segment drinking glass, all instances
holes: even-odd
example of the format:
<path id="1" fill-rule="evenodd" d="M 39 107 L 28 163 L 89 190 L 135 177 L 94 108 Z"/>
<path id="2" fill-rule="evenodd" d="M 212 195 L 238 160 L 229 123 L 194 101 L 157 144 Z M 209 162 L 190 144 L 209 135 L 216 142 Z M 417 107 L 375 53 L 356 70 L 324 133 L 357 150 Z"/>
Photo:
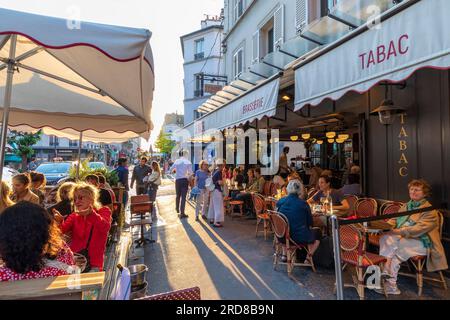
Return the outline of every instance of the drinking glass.
<path id="1" fill-rule="evenodd" d="M 245 183 L 242 184 L 244 190 L 246 190 L 246 188 L 247 184 Z"/>

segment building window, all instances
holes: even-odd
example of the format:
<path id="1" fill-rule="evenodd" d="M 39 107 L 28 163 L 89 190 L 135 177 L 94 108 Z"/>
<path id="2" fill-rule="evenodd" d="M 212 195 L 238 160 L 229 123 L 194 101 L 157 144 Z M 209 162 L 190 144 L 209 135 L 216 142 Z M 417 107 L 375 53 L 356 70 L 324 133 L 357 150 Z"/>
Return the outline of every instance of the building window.
<path id="1" fill-rule="evenodd" d="M 309 23 L 309 0 L 296 0 L 296 32 L 301 33 Z M 336 0 L 331 0 L 334 1 Z"/>
<path id="2" fill-rule="evenodd" d="M 50 136 L 49 139 L 49 145 L 52 146 L 59 146 L 59 141 L 58 137 L 54 136 Z"/>
<path id="3" fill-rule="evenodd" d="M 274 52 L 274 29 L 272 28 L 268 31 L 267 36 L 268 34 L 267 42 L 267 46 L 268 54 Z"/>
<path id="4" fill-rule="evenodd" d="M 78 145 L 78 141 L 76 140 L 69 140 L 69 147 L 77 147 Z"/>
<path id="5" fill-rule="evenodd" d="M 196 74 L 195 77 L 195 86 L 194 97 L 203 97 L 204 93 L 203 88 L 204 81 L 203 78 L 203 74 Z"/>
<path id="6" fill-rule="evenodd" d="M 234 78 L 238 78 L 243 72 L 244 68 L 244 60 L 243 62 L 244 56 L 244 52 L 243 48 L 241 48 L 234 54 L 233 58 L 233 62 Z"/>
<path id="7" fill-rule="evenodd" d="M 195 41 L 195 57 L 194 55 L 195 60 L 203 59 L 205 57 L 204 52 L 204 38 L 200 39 Z"/>
<path id="8" fill-rule="evenodd" d="M 233 0 L 234 2 L 234 22 L 235 22 L 242 16 L 244 9 L 244 0 Z"/>

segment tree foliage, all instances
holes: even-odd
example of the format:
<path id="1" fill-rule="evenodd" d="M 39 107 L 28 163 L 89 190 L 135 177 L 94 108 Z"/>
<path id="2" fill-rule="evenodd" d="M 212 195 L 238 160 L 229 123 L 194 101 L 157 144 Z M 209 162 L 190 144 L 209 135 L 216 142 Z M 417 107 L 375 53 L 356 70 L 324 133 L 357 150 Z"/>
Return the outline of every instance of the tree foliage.
<path id="1" fill-rule="evenodd" d="M 42 137 L 42 129 L 35 133 L 28 133 L 12 130 L 8 138 L 8 143 L 13 147 L 14 153 L 22 158 L 22 169 L 26 170 L 27 163 L 27 159 L 34 155 L 34 151 L 32 147 L 40 141 Z"/>
<path id="2" fill-rule="evenodd" d="M 166 154 L 170 154 L 175 146 L 175 141 L 171 140 L 170 139 L 170 135 L 166 133 L 161 130 L 161 131 L 155 143 L 155 147 L 159 149 L 161 153 Z"/>

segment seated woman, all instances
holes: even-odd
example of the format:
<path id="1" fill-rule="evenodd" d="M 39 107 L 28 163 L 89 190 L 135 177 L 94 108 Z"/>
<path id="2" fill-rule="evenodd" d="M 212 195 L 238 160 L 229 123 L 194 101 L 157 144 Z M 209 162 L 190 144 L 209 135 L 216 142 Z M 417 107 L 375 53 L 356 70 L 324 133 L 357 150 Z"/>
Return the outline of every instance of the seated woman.
<path id="1" fill-rule="evenodd" d="M 30 190 L 30 185 L 31 181 L 28 174 L 22 173 L 13 177 L 12 181 L 13 191 L 12 200 L 17 203 L 21 201 L 25 201 L 30 202 L 36 204 L 40 204 L 40 198 Z"/>
<path id="2" fill-rule="evenodd" d="M 383 274 L 389 278 L 385 283 L 387 294 L 395 295 L 402 294 L 397 286 L 397 278 L 401 263 L 415 256 L 428 256 L 427 263 L 427 271 L 432 272 L 446 270 L 448 266 L 444 249 L 440 237 L 439 213 L 436 210 L 390 220 L 389 222 L 394 228 L 391 232 L 387 233 L 380 238 L 380 255 L 386 257 L 387 261 L 385 265 Z M 431 187 L 425 180 L 414 180 L 408 184 L 410 201 L 400 209 L 400 212 L 410 211 L 430 207 L 432 205 L 425 199 L 431 195 Z M 384 294 L 383 290 L 378 291 Z"/>
<path id="3" fill-rule="evenodd" d="M 56 196 L 57 203 L 46 210 L 53 215 L 53 209 L 57 210 L 65 219 L 67 217 L 73 212 L 72 199 L 70 198 L 71 192 L 76 183 L 68 182 L 61 185 L 58 190 Z"/>
<path id="4" fill-rule="evenodd" d="M 320 244 L 321 234 L 320 229 L 312 228 L 313 220 L 309 205 L 303 200 L 300 197 L 304 192 L 303 184 L 298 180 L 291 180 L 287 187 L 288 196 L 278 201 L 277 206 L 278 211 L 286 216 L 288 220 L 290 228 L 290 237 L 298 244 L 303 244 L 308 246 L 309 255 L 306 259 L 310 260 Z"/>
<path id="5" fill-rule="evenodd" d="M 41 173 L 35 172 L 31 172 L 29 173 L 31 182 L 30 186 L 31 191 L 39 197 L 39 204 L 43 206 L 44 205 L 45 197 L 45 192 L 46 180 L 45 176 Z"/>
<path id="6" fill-rule="evenodd" d="M 8 185 L 8 184 L 3 181 L 1 183 L 1 189 L 0 208 L 0 214 L 7 208 L 12 206 L 15 204 L 14 203 L 10 198 L 11 191 Z"/>
<path id="7" fill-rule="evenodd" d="M 241 189 L 243 182 L 244 184 L 244 177 L 241 173 L 240 169 L 237 167 L 233 169 L 233 171 L 231 181 L 231 186 L 234 187 L 236 183 L 239 189 L 240 187 Z"/>
<path id="8" fill-rule="evenodd" d="M 333 209 L 338 210 L 349 210 L 350 207 L 348 202 L 344 198 L 342 193 L 338 190 L 331 188 L 331 177 L 326 175 L 319 178 L 319 190 L 307 201 L 309 205 L 320 204 L 320 199 L 327 197 L 328 194 L 332 198 Z"/>
<path id="9" fill-rule="evenodd" d="M 62 239 L 60 231 L 52 218 L 45 209 L 38 205 L 27 202 L 21 202 L 6 209 L 0 216 L 0 281 L 11 281 L 59 276 L 69 274 L 75 271 L 73 253 Z"/>
<path id="10" fill-rule="evenodd" d="M 98 209 L 103 207 L 97 203 L 98 195 L 98 191 L 94 186 L 83 183 L 77 183 L 72 190 L 72 198 L 74 202 L 75 211 L 64 222 L 62 216 L 54 209 L 55 219 L 61 224 L 60 227 L 64 234 L 71 233 L 71 238 L 70 247 L 72 251 L 77 253 L 87 248 L 91 268 L 91 272 L 103 271 L 104 254 L 109 230 L 111 225 L 111 215 L 99 214 Z"/>

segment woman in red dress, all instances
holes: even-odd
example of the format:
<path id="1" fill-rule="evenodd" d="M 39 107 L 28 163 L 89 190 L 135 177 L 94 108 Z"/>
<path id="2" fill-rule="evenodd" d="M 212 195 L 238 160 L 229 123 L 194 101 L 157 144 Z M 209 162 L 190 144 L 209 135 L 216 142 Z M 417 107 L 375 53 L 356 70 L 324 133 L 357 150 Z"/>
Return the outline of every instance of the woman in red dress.
<path id="1" fill-rule="evenodd" d="M 12 281 L 60 276 L 69 274 L 75 272 L 73 253 L 63 240 L 61 233 L 57 225 L 49 213 L 41 206 L 24 201 L 6 209 L 0 216 L 0 281 Z"/>

